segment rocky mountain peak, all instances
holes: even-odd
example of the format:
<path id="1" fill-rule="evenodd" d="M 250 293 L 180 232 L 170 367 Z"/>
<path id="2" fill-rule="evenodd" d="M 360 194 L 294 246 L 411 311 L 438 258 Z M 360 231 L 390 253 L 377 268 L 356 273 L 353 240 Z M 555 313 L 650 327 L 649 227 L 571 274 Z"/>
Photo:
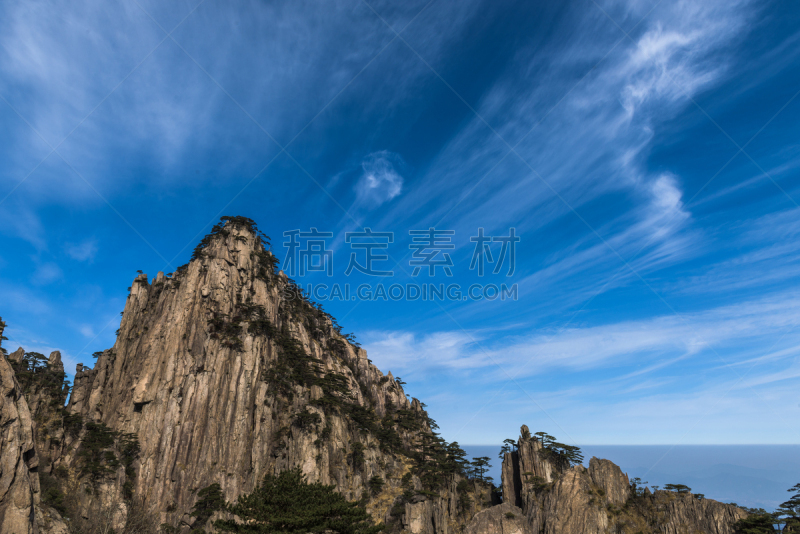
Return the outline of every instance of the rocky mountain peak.
<path id="1" fill-rule="evenodd" d="M 504 454 L 502 469 L 502 506 L 493 487 L 468 469 L 465 452 L 432 432 L 437 427 L 418 399 L 409 399 L 391 372 L 384 375 L 329 314 L 302 294 L 295 282 L 282 273 L 269 249 L 269 240 L 249 218 L 225 216 L 197 246 L 189 263 L 170 273 L 138 274 L 131 284 L 114 346 L 99 353 L 93 368 L 78 365 L 68 405 L 60 352 L 54 350 L 43 366 L 44 356 L 19 349 L 0 362 L 3 391 L 0 407 L 3 470 L 0 474 L 0 533 L 10 524 L 24 532 L 46 532 L 45 523 L 65 528 L 54 512 L 39 504 L 39 478 L 68 496 L 73 520 L 108 516 L 118 532 L 131 517 L 146 517 L 182 532 L 203 526 L 191 513 L 202 489 L 214 485 L 228 502 L 250 492 L 264 476 L 298 468 L 309 481 L 331 485 L 349 500 L 359 500 L 375 520 L 386 523 L 389 531 L 427 534 L 517 532 L 524 534 L 566 534 L 618 532 L 664 533 L 693 532 L 733 534 L 733 524 L 746 514 L 736 507 L 662 491 L 638 493 L 620 469 L 610 461 L 593 458 L 585 468 L 577 447 L 556 443 L 553 437 L 522 425 L 517 443 Z"/>
<path id="2" fill-rule="evenodd" d="M 100 354 L 94 368 L 79 368 L 67 411 L 126 435 L 135 436 L 140 450 L 130 478 L 123 476 L 104 490 L 121 494 L 126 482 L 156 510 L 162 521 L 170 524 L 191 523 L 190 513 L 198 489 L 217 482 L 228 500 L 250 491 L 262 476 L 298 466 L 310 481 L 332 484 L 349 499 L 367 499 L 370 511 L 377 520 L 397 522 L 414 515 L 421 523 L 434 525 L 434 517 L 456 509 L 456 469 L 447 477 L 429 465 L 432 452 L 446 449 L 431 432 L 430 421 L 420 402 L 407 398 L 400 384 L 373 366 L 365 351 L 344 335 L 335 320 L 307 298 L 283 298 L 301 293 L 290 278 L 280 274 L 267 237 L 248 219 L 230 216 L 214 227 L 196 248 L 189 263 L 170 274 L 149 278 L 144 272 L 133 279 L 115 345 Z M 415 487 L 443 492 L 439 500 L 424 497 L 413 502 L 401 496 Z M 371 498 L 370 480 L 383 480 L 381 494 Z M 431 447 L 430 452 L 418 457 L 420 447 Z M 478 510 L 485 497 L 471 507 Z"/>

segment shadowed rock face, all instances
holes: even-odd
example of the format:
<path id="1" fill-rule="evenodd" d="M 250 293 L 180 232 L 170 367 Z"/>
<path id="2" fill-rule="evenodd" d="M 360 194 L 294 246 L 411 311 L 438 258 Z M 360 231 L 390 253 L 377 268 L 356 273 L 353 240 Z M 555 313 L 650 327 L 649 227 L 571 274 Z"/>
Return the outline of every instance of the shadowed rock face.
<path id="1" fill-rule="evenodd" d="M 697 499 L 692 495 L 661 491 L 652 494 L 648 491 L 638 495 L 633 493 L 627 476 L 611 461 L 592 458 L 587 469 L 580 465 L 571 467 L 546 453 L 539 440 L 520 437 L 516 451 L 505 454 L 502 469 L 504 497 L 509 504 L 514 503 L 520 506 L 531 532 L 546 534 L 598 534 L 612 532 L 623 534 L 643 533 L 686 534 L 734 534 L 733 524 L 747 515 L 741 508 L 705 499 Z M 488 534 L 494 530 L 472 528 L 473 534 Z M 531 436 L 524 425 L 521 430 L 522 436 Z"/>

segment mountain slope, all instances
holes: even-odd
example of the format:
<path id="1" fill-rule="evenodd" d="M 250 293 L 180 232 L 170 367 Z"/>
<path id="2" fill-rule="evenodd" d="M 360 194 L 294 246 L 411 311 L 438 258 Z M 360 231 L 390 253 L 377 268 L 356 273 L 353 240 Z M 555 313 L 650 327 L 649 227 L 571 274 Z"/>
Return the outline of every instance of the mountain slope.
<path id="1" fill-rule="evenodd" d="M 376 522 L 385 522 L 388 531 L 416 534 L 492 534 L 496 532 L 527 534 L 675 534 L 684 533 L 733 534 L 733 523 L 747 515 L 742 509 L 687 494 L 639 491 L 613 462 L 593 458 L 584 469 L 577 448 L 536 439 L 524 425 L 514 451 L 505 453 L 502 469 L 503 505 L 491 485 L 467 476 L 465 454 L 457 444 L 444 442 L 434 431 L 436 427 L 418 400 L 407 398 L 399 382 L 377 369 L 350 336 L 343 335 L 335 320 L 314 304 L 280 271 L 264 237 L 250 219 L 226 216 L 196 248 L 191 261 L 172 275 L 159 274 L 151 281 L 142 273 L 132 283 L 114 347 L 102 352 L 91 370 L 79 364 L 68 405 L 63 407 L 67 392 L 59 354 L 55 351 L 49 358 L 20 349 L 0 363 L 3 390 L 0 477 L 0 532 L 64 532 L 66 528 L 48 503 L 66 513 L 75 532 L 91 532 L 92 522 L 119 532 L 187 531 L 209 526 L 191 514 L 204 489 L 216 484 L 229 503 L 252 490 L 267 475 L 299 467 L 309 481 L 329 484 L 349 500 L 360 501 Z"/>
<path id="2" fill-rule="evenodd" d="M 267 240 L 250 220 L 227 217 L 197 248 L 191 262 L 170 277 L 159 273 L 151 284 L 143 273 L 132 284 L 114 347 L 101 353 L 93 369 L 79 369 L 67 411 L 138 440 L 139 453 L 130 476 L 119 474 L 114 482 L 103 480 L 104 491 L 124 496 L 125 484 L 168 524 L 192 523 L 189 514 L 198 489 L 218 482 L 228 501 L 250 491 L 263 475 L 299 466 L 310 481 L 332 484 L 349 499 L 366 499 L 375 518 L 389 522 L 415 521 L 428 524 L 437 532 L 447 532 L 444 523 L 461 523 L 478 508 L 460 510 L 456 487 L 459 469 L 454 458 L 440 454 L 444 446 L 431 432 L 429 418 L 418 401 L 410 401 L 392 375 L 384 376 L 368 359 L 365 351 L 345 338 L 331 317 L 305 299 L 285 299 L 294 283 L 275 269 L 276 260 L 265 247 Z M 369 482 L 375 476 L 386 481 L 383 490 L 373 497 Z M 409 502 L 408 488 L 435 492 Z M 67 454 L 67 466 L 80 465 L 75 452 Z"/>

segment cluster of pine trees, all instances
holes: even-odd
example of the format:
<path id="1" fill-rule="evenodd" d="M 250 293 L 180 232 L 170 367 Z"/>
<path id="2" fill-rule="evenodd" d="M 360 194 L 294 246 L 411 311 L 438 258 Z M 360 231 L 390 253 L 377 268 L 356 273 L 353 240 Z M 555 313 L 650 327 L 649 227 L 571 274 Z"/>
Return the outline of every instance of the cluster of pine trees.
<path id="1" fill-rule="evenodd" d="M 581 464 L 584 460 L 580 447 L 564 444 L 556 441 L 555 437 L 550 435 L 545 432 L 537 432 L 532 435 L 528 432 L 521 436 L 522 440 L 535 440 L 540 442 L 542 446 L 542 451 L 547 458 L 556 464 L 575 465 Z M 504 454 L 516 450 L 517 445 L 517 441 L 510 439 L 505 439 L 500 451 L 499 457 L 502 461 Z"/>
<path id="2" fill-rule="evenodd" d="M 225 511 L 233 518 L 219 519 L 213 522 L 214 528 L 221 532 L 246 533 L 286 533 L 330 532 L 340 534 L 376 534 L 385 528 L 383 524 L 375 525 L 366 510 L 356 501 L 348 501 L 331 486 L 317 483 L 309 483 L 298 467 L 275 475 L 267 475 L 251 494 L 241 496 L 235 503 L 226 503 L 219 484 L 213 484 L 198 492 L 198 498 L 191 515 L 196 518 L 195 523 L 198 527 L 193 530 L 193 534 L 205 533 L 203 527 L 216 511 Z M 171 527 L 164 525 L 162 530 L 171 531 Z"/>
<path id="3" fill-rule="evenodd" d="M 768 512 L 763 509 L 746 509 L 750 515 L 736 523 L 735 527 L 737 534 L 773 534 L 778 531 L 795 533 L 800 532 L 800 482 L 786 491 L 795 494 L 789 499 L 783 503 L 773 512 Z"/>

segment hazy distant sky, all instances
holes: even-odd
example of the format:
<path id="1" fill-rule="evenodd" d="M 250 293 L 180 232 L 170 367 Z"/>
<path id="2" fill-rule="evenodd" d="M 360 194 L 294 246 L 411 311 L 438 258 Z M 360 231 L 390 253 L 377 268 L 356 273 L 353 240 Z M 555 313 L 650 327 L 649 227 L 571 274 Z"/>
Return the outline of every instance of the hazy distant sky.
<path id="1" fill-rule="evenodd" d="M 800 287 L 800 128 L 800 6 L 793 2 L 701 1 L 506 2 L 469 0 L 280 2 L 84 1 L 69 2 L 5 2 L 0 7 L 0 314 L 7 323 L 7 349 L 61 350 L 70 372 L 78 362 L 92 364 L 91 353 L 111 346 L 129 286 L 138 268 L 153 276 L 187 262 L 193 247 L 223 214 L 255 218 L 283 260 L 284 230 L 332 232 L 333 274 L 298 277 L 300 283 L 518 283 L 519 301 L 324 302 L 347 332 L 354 332 L 379 367 L 405 379 L 409 394 L 422 398 L 447 440 L 486 444 L 517 436 L 521 422 L 571 443 L 800 443 Z M 452 276 L 411 275 L 409 230 L 453 229 Z M 395 269 L 390 280 L 345 273 L 351 251 L 344 234 L 365 228 L 395 234 L 382 267 Z M 478 277 L 469 267 L 479 227 L 492 237 L 518 233 L 515 271 Z"/>

